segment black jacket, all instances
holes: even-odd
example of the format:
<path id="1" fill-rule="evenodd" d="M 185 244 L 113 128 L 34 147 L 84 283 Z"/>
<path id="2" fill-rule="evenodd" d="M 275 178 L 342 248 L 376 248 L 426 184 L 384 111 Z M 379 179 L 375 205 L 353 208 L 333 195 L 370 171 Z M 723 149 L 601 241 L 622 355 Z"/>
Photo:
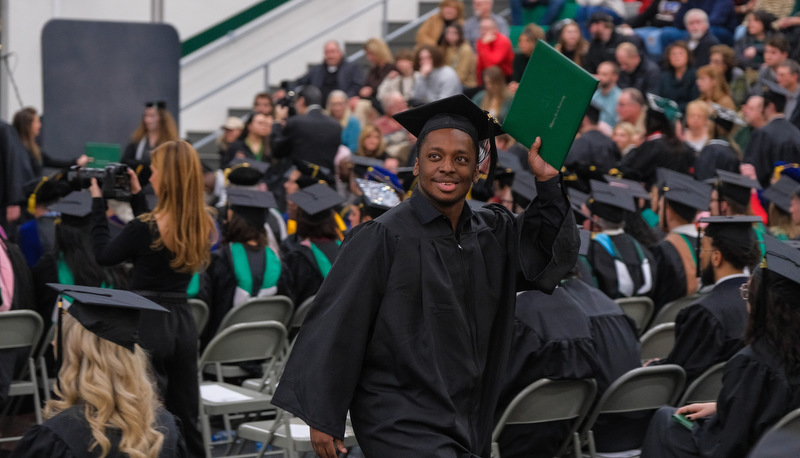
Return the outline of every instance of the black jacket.
<path id="1" fill-rule="evenodd" d="M 295 160 L 304 160 L 328 169 L 332 171 L 334 167 L 334 160 L 341 142 L 341 135 L 342 129 L 339 123 L 325 114 L 319 108 L 313 107 L 305 114 L 292 117 L 288 119 L 285 126 L 279 123 L 274 123 L 271 141 L 271 148 L 274 157 L 278 158 L 289 157 Z"/>

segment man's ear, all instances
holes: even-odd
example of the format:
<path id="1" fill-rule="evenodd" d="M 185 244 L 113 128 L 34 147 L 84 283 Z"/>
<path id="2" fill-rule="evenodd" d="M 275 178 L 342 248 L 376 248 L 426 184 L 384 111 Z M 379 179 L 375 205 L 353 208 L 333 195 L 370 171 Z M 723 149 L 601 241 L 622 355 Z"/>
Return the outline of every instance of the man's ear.
<path id="1" fill-rule="evenodd" d="M 711 258 L 712 264 L 714 267 L 718 267 L 722 265 L 723 259 L 720 251 L 716 250 L 712 252 L 712 256 Z"/>
<path id="2" fill-rule="evenodd" d="M 473 178 L 472 180 L 474 184 L 478 182 L 480 176 L 480 172 L 478 167 L 476 167 L 473 173 Z"/>
<path id="3" fill-rule="evenodd" d="M 415 161 L 413 169 L 413 174 L 414 176 L 418 176 L 419 174 L 419 158 L 416 158 Z"/>

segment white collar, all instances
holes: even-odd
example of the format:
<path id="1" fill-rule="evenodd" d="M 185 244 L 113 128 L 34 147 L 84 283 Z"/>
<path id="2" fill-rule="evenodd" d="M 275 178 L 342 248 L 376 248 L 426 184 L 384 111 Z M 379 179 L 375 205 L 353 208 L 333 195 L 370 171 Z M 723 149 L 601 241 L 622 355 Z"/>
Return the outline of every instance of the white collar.
<path id="1" fill-rule="evenodd" d="M 686 235 L 693 237 L 698 237 L 698 231 L 694 224 L 690 224 L 682 225 L 675 228 L 670 232 Z"/>
<path id="2" fill-rule="evenodd" d="M 619 235 L 624 233 L 624 229 L 620 228 L 618 229 L 611 229 L 603 230 L 602 233 L 603 233 L 610 236 L 614 236 Z"/>

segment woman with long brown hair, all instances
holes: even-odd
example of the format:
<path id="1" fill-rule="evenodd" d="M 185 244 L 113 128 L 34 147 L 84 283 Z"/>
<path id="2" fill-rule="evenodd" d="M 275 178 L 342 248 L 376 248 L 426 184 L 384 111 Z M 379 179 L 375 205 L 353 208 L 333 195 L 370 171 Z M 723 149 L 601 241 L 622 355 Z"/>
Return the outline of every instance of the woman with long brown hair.
<path id="1" fill-rule="evenodd" d="M 44 415 L 47 420 L 42 424 L 33 427 L 18 444 L 12 456 L 16 458 L 45 456 L 50 458 L 83 457 L 119 458 L 123 457 L 162 458 L 185 456 L 184 445 L 173 417 L 162 408 L 155 391 L 146 353 L 137 343 L 122 343 L 127 323 L 117 327 L 114 320 L 103 321 L 102 331 L 91 331 L 75 316 L 104 317 L 99 311 L 74 313 L 84 305 L 76 302 L 63 317 L 62 334 L 63 363 L 59 373 L 59 383 L 54 386 L 56 397 L 46 403 Z M 100 306 L 85 306 L 95 310 Z M 102 313 L 112 314 L 114 309 Z"/>
<path id="2" fill-rule="evenodd" d="M 153 151 L 152 156 L 150 182 L 158 199 L 155 209 L 149 213 L 138 179 L 131 178 L 132 206 L 137 217 L 127 225 L 121 234 L 112 240 L 109 235 L 102 192 L 94 179 L 92 183 L 93 206 L 92 243 L 97 262 L 101 265 L 113 265 L 130 260 L 133 264 L 131 275 L 131 289 L 170 310 L 169 314 L 142 312 L 141 344 L 150 354 L 159 389 L 167 409 L 181 419 L 181 428 L 189 450 L 194 456 L 204 455 L 200 433 L 196 426 L 199 402 L 199 389 L 197 377 L 197 332 L 191 311 L 187 304 L 186 290 L 194 273 L 203 270 L 210 263 L 210 249 L 217 236 L 213 213 L 204 203 L 202 167 L 196 151 L 185 141 L 166 142 Z"/>
<path id="3" fill-rule="evenodd" d="M 65 160 L 61 160 L 53 158 L 41 150 L 36 140 L 40 132 L 42 124 L 40 117 L 34 107 L 26 107 L 15 113 L 12 123 L 20 138 L 22 144 L 28 152 L 32 171 L 37 179 L 42 176 L 44 167 L 62 168 L 74 165 L 85 166 L 88 162 L 88 156 L 82 155 L 75 159 Z"/>
<path id="4" fill-rule="evenodd" d="M 132 135 L 130 143 L 126 147 L 120 160 L 134 169 L 141 180 L 146 181 L 149 177 L 149 168 L 152 150 L 166 142 L 178 140 L 178 130 L 174 120 L 163 101 L 147 102 L 139 125 Z"/>
<path id="5" fill-rule="evenodd" d="M 701 67 L 697 69 L 697 86 L 699 91 L 699 95 L 698 99 L 711 103 L 715 103 L 724 107 L 735 111 L 737 108 L 731 96 L 730 88 L 722 73 L 715 67 L 709 64 Z"/>
<path id="6" fill-rule="evenodd" d="M 555 49 L 560 52 L 578 65 L 582 66 L 589 48 L 589 43 L 582 35 L 579 25 L 576 22 L 572 21 L 567 23 L 561 28 L 558 41 L 555 46 Z"/>
<path id="7" fill-rule="evenodd" d="M 492 66 L 483 71 L 483 80 L 485 89 L 477 93 L 472 99 L 474 103 L 502 122 L 511 104 L 513 97 L 506 84 L 505 76 L 498 66 Z"/>

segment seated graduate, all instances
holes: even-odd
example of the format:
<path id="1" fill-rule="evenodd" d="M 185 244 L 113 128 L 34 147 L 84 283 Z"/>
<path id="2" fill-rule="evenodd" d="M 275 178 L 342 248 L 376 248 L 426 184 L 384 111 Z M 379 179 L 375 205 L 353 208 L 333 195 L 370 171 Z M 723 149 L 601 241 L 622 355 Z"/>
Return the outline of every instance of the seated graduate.
<path id="1" fill-rule="evenodd" d="M 741 290 L 749 302 L 750 310 L 746 339 L 747 346 L 734 355 L 725 365 L 722 388 L 716 402 L 693 404 L 676 409 L 672 407 L 661 407 L 650 422 L 641 457 L 744 457 L 763 433 L 790 411 L 800 406 L 800 336 L 796 331 L 800 318 L 797 307 L 797 298 L 800 293 L 800 252 L 783 242 L 768 236 L 765 238 L 766 256 L 764 260 Z M 684 426 L 671 418 L 677 413 L 692 421 L 691 426 Z"/>
<path id="2" fill-rule="evenodd" d="M 59 339 L 56 344 L 62 363 L 54 390 L 57 397 L 47 402 L 44 413 L 46 421 L 28 431 L 12 452 L 11 457 L 88 458 L 93 457 L 118 458 L 138 456 L 167 458 L 188 456 L 174 417 L 162 407 L 158 398 L 146 352 L 138 345 L 138 331 L 141 311 L 169 312 L 162 307 L 133 293 L 99 288 L 51 284 L 60 293 L 74 300 L 67 310 L 59 308 Z"/>
<path id="3" fill-rule="evenodd" d="M 70 192 L 69 186 L 65 181 L 60 179 L 60 173 L 43 178 L 35 183 L 28 183 L 31 191 L 28 197 L 28 211 L 32 218 L 19 226 L 16 239 L 20 249 L 24 256 L 29 268 L 33 268 L 45 253 L 52 250 L 54 241 L 56 213 L 50 210 L 49 207 Z"/>
<path id="4" fill-rule="evenodd" d="M 597 280 L 598 288 L 611 298 L 651 295 L 655 289 L 652 256 L 647 249 L 643 247 L 631 236 L 625 233 L 625 214 L 637 212 L 633 196 L 627 189 L 591 179 L 591 194 L 588 205 L 593 220 L 599 223 L 602 230 L 593 234 L 592 246 L 589 251 L 589 261 L 593 270 L 593 277 Z"/>
<path id="5" fill-rule="evenodd" d="M 732 141 L 730 134 L 735 124 L 746 127 L 746 123 L 739 118 L 735 111 L 728 109 L 716 104 L 712 104 L 714 112 L 710 118 L 713 122 L 712 137 L 699 152 L 695 161 L 693 175 L 699 180 L 705 180 L 714 176 L 719 169 L 738 174 L 740 164 L 739 157 L 741 153 Z"/>
<path id="6" fill-rule="evenodd" d="M 283 265 L 289 272 L 292 283 L 290 288 L 298 305 L 315 294 L 330 270 L 341 243 L 339 232 L 333 209 L 342 203 L 344 199 L 326 184 L 317 183 L 287 195 L 287 205 L 291 219 L 297 222 L 296 232 L 286 238 L 282 247 Z"/>
<path id="7" fill-rule="evenodd" d="M 495 415 L 496 422 L 515 396 L 533 382 L 543 378 L 559 380 L 592 379 L 599 370 L 596 366 L 598 359 L 591 333 L 591 323 L 580 305 L 561 287 L 557 287 L 552 295 L 533 290 L 517 294 L 512 344 L 507 371 L 504 375 L 500 398 Z M 552 458 L 569 433 L 568 421 L 560 421 L 533 425 L 506 425 L 498 440 L 502 457 L 531 457 Z M 569 273 L 567 279 L 575 274 Z"/>
<path id="8" fill-rule="evenodd" d="M 400 198 L 393 187 L 377 181 L 369 181 L 356 177 L 355 181 L 361 193 L 356 202 L 350 205 L 348 216 L 351 229 L 361 224 L 379 217 L 385 213 L 390 209 L 400 203 Z"/>
<path id="9" fill-rule="evenodd" d="M 711 190 L 711 186 L 695 180 L 689 176 L 665 169 L 659 169 L 661 186 L 659 188 L 659 222 L 663 231 L 667 233 L 663 241 L 650 247 L 657 267 L 656 289 L 653 298 L 657 311 L 667 303 L 693 294 L 698 291 L 697 264 L 695 249 L 698 232 L 694 222 L 697 212 L 708 210 Z"/>
<path id="10" fill-rule="evenodd" d="M 800 225 L 795 224 L 792 219 L 791 209 L 794 192 L 800 187 L 800 183 L 787 176 L 781 176 L 779 180 L 763 192 L 762 197 L 770 202 L 768 208 L 769 233 L 780 240 L 790 240 L 800 238 Z"/>
<path id="11" fill-rule="evenodd" d="M 715 179 L 705 181 L 713 184 L 709 208 L 711 216 L 757 216 L 753 209 L 752 198 L 754 192 L 762 189 L 759 182 L 738 173 L 717 169 Z M 752 224 L 758 242 L 763 249 L 763 235 L 768 231 L 759 216 Z M 748 267 L 755 267 L 754 263 Z"/>
<path id="12" fill-rule="evenodd" d="M 694 303 L 680 311 L 675 320 L 675 346 L 665 359 L 652 361 L 645 364 L 676 364 L 683 367 L 687 376 L 687 385 L 716 363 L 726 361 L 743 347 L 748 312 L 746 301 L 740 297 L 739 289 L 749 276 L 743 272 L 758 262 L 760 251 L 752 224 L 761 220 L 754 216 L 717 216 L 699 219 L 701 224 L 707 224 L 700 240 L 698 261 L 702 285 L 714 288 Z"/>
<path id="13" fill-rule="evenodd" d="M 291 272 L 283 268 L 279 255 L 269 246 L 265 224 L 270 209 L 275 207 L 275 201 L 270 192 L 232 188 L 227 191 L 228 207 L 226 211 L 226 221 L 221 248 L 212 254 L 211 263 L 207 269 L 201 276 L 199 298 L 209 304 L 210 312 L 208 324 L 201 337 L 201 347 L 205 346 L 216 333 L 220 322 L 229 311 L 251 298 L 281 295 L 293 298 L 291 290 Z"/>
<path id="14" fill-rule="evenodd" d="M 588 192 L 590 179 L 597 179 L 617 165 L 622 157 L 618 147 L 611 138 L 599 130 L 600 107 L 590 104 L 586 110 L 579 129 L 578 135 L 571 147 L 564 164 L 567 170 L 574 172 L 578 178 L 576 185 L 581 191 Z"/>

